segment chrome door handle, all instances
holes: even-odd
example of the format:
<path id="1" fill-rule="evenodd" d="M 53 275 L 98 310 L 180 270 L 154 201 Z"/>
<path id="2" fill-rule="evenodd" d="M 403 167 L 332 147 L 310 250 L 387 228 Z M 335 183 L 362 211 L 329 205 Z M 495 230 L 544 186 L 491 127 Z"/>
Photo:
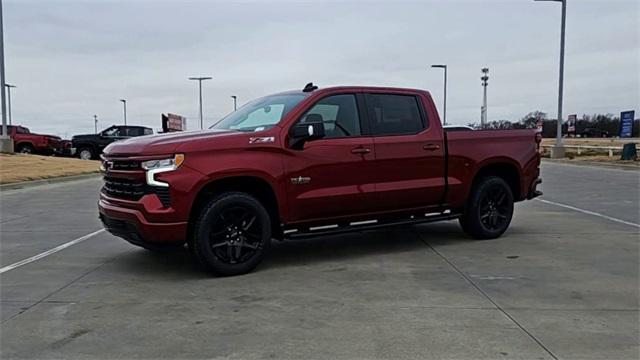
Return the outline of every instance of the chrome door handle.
<path id="1" fill-rule="evenodd" d="M 362 155 L 370 153 L 371 151 L 370 149 L 362 147 L 358 147 L 351 150 L 351 153 L 356 154 L 362 154 Z"/>
<path id="2" fill-rule="evenodd" d="M 434 151 L 440 149 L 440 145 L 436 144 L 428 144 L 423 146 L 423 149 L 429 151 Z"/>

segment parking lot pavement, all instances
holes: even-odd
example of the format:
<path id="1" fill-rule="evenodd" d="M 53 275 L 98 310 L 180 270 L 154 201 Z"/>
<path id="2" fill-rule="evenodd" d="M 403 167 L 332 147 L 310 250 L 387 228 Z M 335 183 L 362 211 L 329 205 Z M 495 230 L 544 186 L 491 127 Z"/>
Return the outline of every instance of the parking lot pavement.
<path id="1" fill-rule="evenodd" d="M 548 162 L 543 162 L 542 170 L 544 178 L 543 189 L 545 193 L 544 199 L 567 204 L 583 209 L 596 212 L 602 212 L 613 217 L 638 224 L 640 223 L 640 212 L 637 207 L 640 200 L 640 172 L 636 169 L 616 169 L 593 166 L 563 164 Z"/>
<path id="2" fill-rule="evenodd" d="M 82 242 L 0 275 L 0 290 L 2 319 L 0 347 L 4 358 L 316 358 L 336 359 L 369 358 L 612 359 L 635 359 L 639 358 L 638 227 L 540 201 L 518 204 L 512 228 L 500 239 L 476 242 L 463 236 L 455 221 L 396 229 L 276 243 L 270 256 L 256 272 L 241 277 L 215 278 L 194 269 L 185 251 L 162 255 L 149 253 L 103 232 Z M 99 181 L 88 181 L 2 193 L 2 267 L 99 229 L 95 204 Z M 581 187 L 589 196 L 580 204 L 565 187 L 563 175 L 580 176 L 581 168 L 561 169 L 545 165 L 543 170 L 545 199 L 632 222 L 639 205 L 624 202 L 634 191 L 622 186 L 636 180 L 638 174 L 600 168 L 610 185 L 626 191 L 610 191 L 592 179 L 591 169 L 583 170 Z M 47 207 L 61 200 L 66 213 L 55 214 L 29 210 L 29 206 Z M 610 200 L 598 205 L 597 198 L 603 194 Z M 46 224 L 51 224 L 57 231 L 46 232 Z"/>

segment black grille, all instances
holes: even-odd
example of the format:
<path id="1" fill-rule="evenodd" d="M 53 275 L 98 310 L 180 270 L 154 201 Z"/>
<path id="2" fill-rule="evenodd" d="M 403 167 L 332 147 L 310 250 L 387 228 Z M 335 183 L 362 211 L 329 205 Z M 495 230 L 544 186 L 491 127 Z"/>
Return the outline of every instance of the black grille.
<path id="1" fill-rule="evenodd" d="M 140 161 L 130 160 L 113 160 L 113 165 L 112 170 L 136 170 L 141 169 L 141 163 Z"/>
<path id="2" fill-rule="evenodd" d="M 138 200 L 146 193 L 146 184 L 142 181 L 119 178 L 109 177 L 105 176 L 103 190 L 109 196 L 131 200 Z"/>
<path id="3" fill-rule="evenodd" d="M 169 188 L 157 187 L 148 186 L 143 180 L 134 180 L 105 176 L 104 181 L 103 192 L 112 197 L 130 200 L 139 200 L 143 195 L 155 193 L 161 202 L 165 207 L 169 207 L 171 203 Z"/>
<path id="4" fill-rule="evenodd" d="M 170 206 L 171 202 L 170 196 L 168 188 L 154 188 L 154 190 L 156 194 L 164 206 L 166 207 Z"/>

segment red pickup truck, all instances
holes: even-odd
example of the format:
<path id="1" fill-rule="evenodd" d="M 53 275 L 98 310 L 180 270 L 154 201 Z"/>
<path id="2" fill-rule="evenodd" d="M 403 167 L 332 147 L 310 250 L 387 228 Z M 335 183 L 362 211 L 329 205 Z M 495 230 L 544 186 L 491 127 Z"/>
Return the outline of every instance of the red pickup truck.
<path id="1" fill-rule="evenodd" d="M 56 153 L 61 153 L 64 147 L 64 144 L 61 138 L 57 136 L 31 133 L 28 128 L 22 126 L 8 125 L 7 130 L 9 137 L 14 140 L 14 152 L 25 153 L 38 153 L 48 155 Z M 2 129 L 0 126 L 0 134 L 2 133 Z"/>
<path id="2" fill-rule="evenodd" d="M 105 149 L 103 157 L 104 184 L 99 198 L 99 213 L 106 230 L 137 245 L 151 249 L 164 249 L 187 244 L 196 262 L 217 274 L 230 275 L 245 273 L 257 266 L 269 249 L 271 240 L 305 237 L 458 218 L 463 230 L 476 239 L 496 238 L 505 232 L 511 221 L 515 202 L 538 196 L 540 156 L 538 150 L 540 135 L 533 130 L 491 131 L 447 131 L 442 128 L 433 100 L 428 92 L 420 90 L 374 87 L 334 87 L 320 89 L 310 83 L 302 90 L 284 92 L 254 100 L 221 120 L 208 130 L 148 136 L 115 142 Z"/>

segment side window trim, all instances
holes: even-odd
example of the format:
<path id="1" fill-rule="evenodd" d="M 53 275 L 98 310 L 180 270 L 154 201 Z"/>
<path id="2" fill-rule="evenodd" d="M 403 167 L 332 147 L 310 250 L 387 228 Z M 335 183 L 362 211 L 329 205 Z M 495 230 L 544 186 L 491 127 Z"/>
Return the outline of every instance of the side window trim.
<path id="1" fill-rule="evenodd" d="M 428 130 L 430 126 L 423 104 L 419 96 L 415 94 L 411 94 L 388 92 L 366 92 L 362 94 L 363 98 L 366 109 L 367 119 L 367 128 L 369 136 L 375 137 L 394 136 L 400 136 L 415 135 Z M 388 95 L 409 96 L 414 98 L 418 107 L 422 127 L 419 131 L 411 133 L 385 134 L 373 134 L 373 118 L 370 114 L 370 95 Z"/>
<path id="2" fill-rule="evenodd" d="M 359 136 L 371 136 L 370 123 L 369 113 L 365 93 L 355 93 L 356 101 L 360 119 L 361 135 Z"/>

